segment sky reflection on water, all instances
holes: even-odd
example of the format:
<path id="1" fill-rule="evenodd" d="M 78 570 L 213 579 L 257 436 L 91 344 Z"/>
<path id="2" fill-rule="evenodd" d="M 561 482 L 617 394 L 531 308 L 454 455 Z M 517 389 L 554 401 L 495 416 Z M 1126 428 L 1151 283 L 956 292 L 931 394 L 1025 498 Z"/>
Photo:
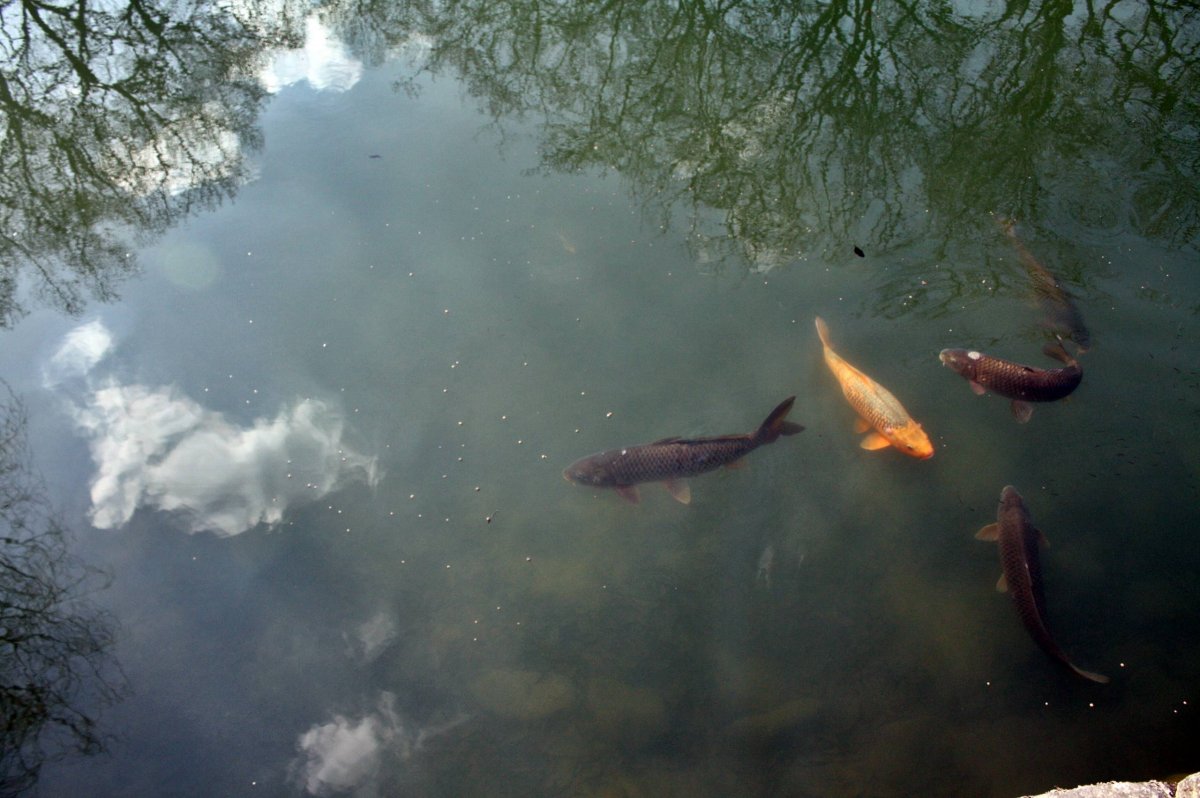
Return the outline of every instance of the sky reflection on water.
<path id="1" fill-rule="evenodd" d="M 639 27 L 556 9 L 550 46 L 535 48 L 520 4 L 451 14 L 420 6 L 352 28 L 340 6 L 271 41 L 296 47 L 258 88 L 273 95 L 248 114 L 263 139 L 213 176 L 225 201 L 176 206 L 133 251 L 142 273 L 94 301 L 12 306 L 0 371 L 28 403 L 30 442 L 56 501 L 78 529 L 80 556 L 112 572 L 113 585 L 93 598 L 120 623 L 113 650 L 133 693 L 100 716 L 118 735 L 110 756 L 52 761 L 41 772 L 45 793 L 533 795 L 538 794 L 1016 794 L 1068 783 L 1192 770 L 1199 638 L 1194 627 L 1197 502 L 1194 186 L 1171 182 L 1197 144 L 1184 125 L 1195 105 L 1173 106 L 1151 85 L 1145 113 L 1168 122 L 1149 170 L 1122 156 L 1132 112 L 1083 135 L 1107 91 L 1136 84 L 1137 47 L 1078 92 L 1096 104 L 1029 137 L 1071 99 L 1052 91 L 1088 77 L 1066 68 L 1040 84 L 1029 60 L 1000 75 L 1004 52 L 1037 42 L 1055 8 L 975 18 L 932 11 L 892 33 L 839 6 L 852 41 L 802 16 L 743 15 L 726 23 L 646 12 Z M 936 360 L 940 348 L 962 345 L 1033 363 L 1045 339 L 1024 267 L 995 220 L 1017 212 L 1027 248 L 1071 286 L 1094 337 L 1080 390 L 1017 426 L 1000 400 L 977 398 Z M 671 436 L 747 432 L 789 394 L 806 431 L 755 453 L 748 467 L 695 478 L 689 507 L 648 485 L 637 508 L 561 480 L 562 466 L 589 452 Z M 1051 626 L 1065 649 L 1114 679 L 1101 689 L 1054 670 L 995 591 L 996 551 L 974 540 L 1006 483 L 1017 484 L 1053 545 L 1043 555 Z M 821 361 L 812 316 L 828 318 L 840 352 L 903 399 L 937 447 L 929 462 L 858 449 L 851 413 Z M 973 68 L 873 100 L 869 89 L 921 71 L 920 57 Z M 846 58 L 881 69 L 851 85 L 836 79 Z M 968 104 L 972 80 L 1019 105 Z M 1185 76 L 1194 50 L 1185 31 L 1167 42 Z M 817 64 L 802 34 L 825 30 L 829 60 Z M 918 21 L 946 34 L 946 53 L 930 53 Z M 757 575 L 766 547 L 775 552 L 769 585 Z M 1092 137 L 1092 159 L 1063 156 Z M 1081 42 L 1098 35 L 1066 14 Z M 1102 173 L 1127 188 L 1106 194 Z"/>

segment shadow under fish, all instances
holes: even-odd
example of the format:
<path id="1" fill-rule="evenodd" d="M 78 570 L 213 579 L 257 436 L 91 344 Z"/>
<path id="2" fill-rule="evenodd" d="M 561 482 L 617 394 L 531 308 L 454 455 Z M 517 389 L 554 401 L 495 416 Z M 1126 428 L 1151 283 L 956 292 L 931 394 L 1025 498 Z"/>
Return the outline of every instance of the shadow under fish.
<path id="1" fill-rule="evenodd" d="M 939 354 L 940 361 L 968 381 L 973 392 L 981 396 L 990 390 L 1011 400 L 1011 412 L 1019 423 L 1028 423 L 1033 411 L 1032 402 L 1050 402 L 1069 396 L 1080 384 L 1083 374 L 1078 362 L 1068 354 L 1060 342 L 1045 345 L 1043 350 L 1046 355 L 1064 363 L 1064 367 L 1055 369 L 1041 369 L 966 349 L 944 349 Z"/>
<path id="2" fill-rule="evenodd" d="M 1091 335 L 1070 293 L 1062 284 L 1024 245 L 1015 232 L 1015 221 L 1002 219 L 1001 225 L 1016 251 L 1019 259 L 1030 277 L 1034 292 L 1044 313 L 1043 326 L 1058 336 L 1072 340 L 1077 345 L 1077 355 L 1086 352 L 1091 346 Z"/>
<path id="3" fill-rule="evenodd" d="M 996 589 L 1010 594 L 1019 618 L 1034 641 L 1046 654 L 1079 677 L 1098 683 L 1109 683 L 1108 677 L 1081 669 L 1073 664 L 1052 637 L 1047 627 L 1045 602 L 1038 546 L 1049 544 L 1044 535 L 1034 527 L 1029 511 L 1022 498 L 1012 486 L 1007 486 L 1002 490 L 996 522 L 983 527 L 976 535 L 977 539 L 997 542 L 1003 572 Z"/>
<path id="4" fill-rule="evenodd" d="M 632 504 L 641 501 L 636 484 L 661 481 L 678 502 L 689 504 L 692 496 L 685 479 L 722 467 L 738 467 L 745 456 L 759 447 L 772 443 L 782 436 L 795 434 L 804 430 L 804 426 L 785 420 L 795 400 L 794 395 L 780 403 L 753 433 L 688 439 L 678 437 L 661 439 L 652 443 L 608 450 L 580 459 L 563 471 L 564 478 L 573 483 L 591 487 L 611 488 Z"/>

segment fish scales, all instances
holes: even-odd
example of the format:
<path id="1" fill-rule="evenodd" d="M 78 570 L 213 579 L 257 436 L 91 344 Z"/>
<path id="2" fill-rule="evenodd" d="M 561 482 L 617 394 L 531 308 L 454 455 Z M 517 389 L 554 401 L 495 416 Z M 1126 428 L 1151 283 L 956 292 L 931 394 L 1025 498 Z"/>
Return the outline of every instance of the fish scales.
<path id="1" fill-rule="evenodd" d="M 1082 678 L 1099 683 L 1110 681 L 1105 676 L 1087 671 L 1075 666 L 1050 634 L 1046 621 L 1046 606 L 1038 547 L 1045 539 L 1034 526 L 1027 507 L 1022 498 L 1012 486 L 1007 486 L 1002 490 L 996 523 L 983 528 L 977 535 L 979 539 L 997 541 L 1002 571 L 1002 586 L 1010 595 L 1019 619 L 1035 643 L 1050 657 Z"/>
<path id="2" fill-rule="evenodd" d="M 971 350 L 946 349 L 939 356 L 943 363 L 973 383 L 1008 398 L 1039 402 L 1055 401 L 1068 395 L 1076 389 L 1082 380 L 1082 371 L 1077 362 L 1068 357 L 1066 367 L 1053 369 L 1041 369 Z M 1066 354 L 1056 349 L 1049 349 L 1047 353 L 1060 358 Z"/>
<path id="3" fill-rule="evenodd" d="M 609 456 L 605 459 L 609 472 L 616 484 L 629 484 L 692 477 L 720 467 L 743 457 L 756 446 L 747 435 L 739 438 L 725 439 L 674 440 L 633 446 L 602 453 L 593 457 Z"/>
<path id="4" fill-rule="evenodd" d="M 777 405 L 755 431 L 749 434 L 715 436 L 691 439 L 667 438 L 647 444 L 629 446 L 603 451 L 578 460 L 564 470 L 563 475 L 568 481 L 578 484 L 603 488 L 612 488 L 629 501 L 638 502 L 636 485 L 644 482 L 661 481 L 679 502 L 690 503 L 690 490 L 682 480 L 728 465 L 732 465 L 759 447 L 772 443 L 781 436 L 792 435 L 803 430 L 803 426 L 785 420 L 796 399 L 793 395 Z"/>
<path id="5" fill-rule="evenodd" d="M 825 362 L 837 380 L 847 401 L 858 415 L 865 427 L 860 425 L 859 432 L 871 428 L 875 431 L 864 438 L 859 445 L 866 449 L 876 449 L 892 446 L 910 456 L 925 459 L 933 455 L 933 446 L 920 424 L 914 420 L 900 402 L 892 393 L 846 361 L 834 351 L 830 342 L 828 327 L 821 318 L 817 316 L 815 324 L 823 349 Z"/>
<path id="6" fill-rule="evenodd" d="M 911 422 L 911 418 L 897 399 L 886 389 L 862 375 L 864 379 L 859 383 L 842 382 L 843 393 L 852 408 L 873 427 L 900 427 Z M 835 354 L 829 353 L 847 368 L 861 375 L 862 373 L 855 369 Z"/>

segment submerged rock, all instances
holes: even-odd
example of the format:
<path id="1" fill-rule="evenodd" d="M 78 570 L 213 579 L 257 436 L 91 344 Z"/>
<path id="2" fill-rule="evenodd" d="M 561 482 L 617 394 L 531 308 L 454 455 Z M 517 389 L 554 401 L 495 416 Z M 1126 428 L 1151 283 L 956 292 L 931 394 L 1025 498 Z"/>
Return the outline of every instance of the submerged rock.
<path id="1" fill-rule="evenodd" d="M 519 670 L 495 669 L 485 673 L 471 684 L 470 692 L 482 707 L 499 716 L 519 720 L 532 720 L 546 717 L 569 708 L 574 702 L 574 688 L 567 678 L 558 674 Z"/>
<path id="2" fill-rule="evenodd" d="M 666 731 L 668 723 L 665 703 L 659 694 L 651 689 L 633 687 L 610 678 L 594 678 L 589 681 L 586 694 L 587 706 L 593 717 L 596 726 L 600 732 L 627 745 L 640 746 Z"/>
<path id="3" fill-rule="evenodd" d="M 782 734 L 792 731 L 801 724 L 815 716 L 821 705 L 819 700 L 808 698 L 801 698 L 787 702 L 767 711 L 739 718 L 729 725 L 726 731 L 732 737 L 754 744 L 763 744 Z"/>

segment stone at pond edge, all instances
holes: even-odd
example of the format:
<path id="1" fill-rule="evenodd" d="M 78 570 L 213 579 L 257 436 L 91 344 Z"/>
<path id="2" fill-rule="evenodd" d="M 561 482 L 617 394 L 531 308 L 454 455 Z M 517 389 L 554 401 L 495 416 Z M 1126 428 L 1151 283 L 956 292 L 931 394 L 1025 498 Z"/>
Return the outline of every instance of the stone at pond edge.
<path id="1" fill-rule="evenodd" d="M 1175 798 L 1200 798 L 1200 773 L 1194 773 L 1177 782 L 1175 789 Z"/>
<path id="2" fill-rule="evenodd" d="M 520 720 L 530 720 L 543 718 L 569 708 L 574 702 L 574 689 L 567 678 L 558 674 L 518 670 L 495 669 L 485 673 L 471 684 L 470 692 L 482 707 L 500 716 Z"/>
<path id="3" fill-rule="evenodd" d="M 1056 789 L 1034 796 L 1026 796 L 1023 798 L 1171 798 L 1186 795 L 1195 797 L 1196 793 L 1176 792 L 1169 783 L 1155 781 L 1147 782 L 1112 782 L 1095 784 L 1066 789 Z M 1188 781 L 1195 777 L 1189 777 L 1177 786 L 1182 789 Z"/>

